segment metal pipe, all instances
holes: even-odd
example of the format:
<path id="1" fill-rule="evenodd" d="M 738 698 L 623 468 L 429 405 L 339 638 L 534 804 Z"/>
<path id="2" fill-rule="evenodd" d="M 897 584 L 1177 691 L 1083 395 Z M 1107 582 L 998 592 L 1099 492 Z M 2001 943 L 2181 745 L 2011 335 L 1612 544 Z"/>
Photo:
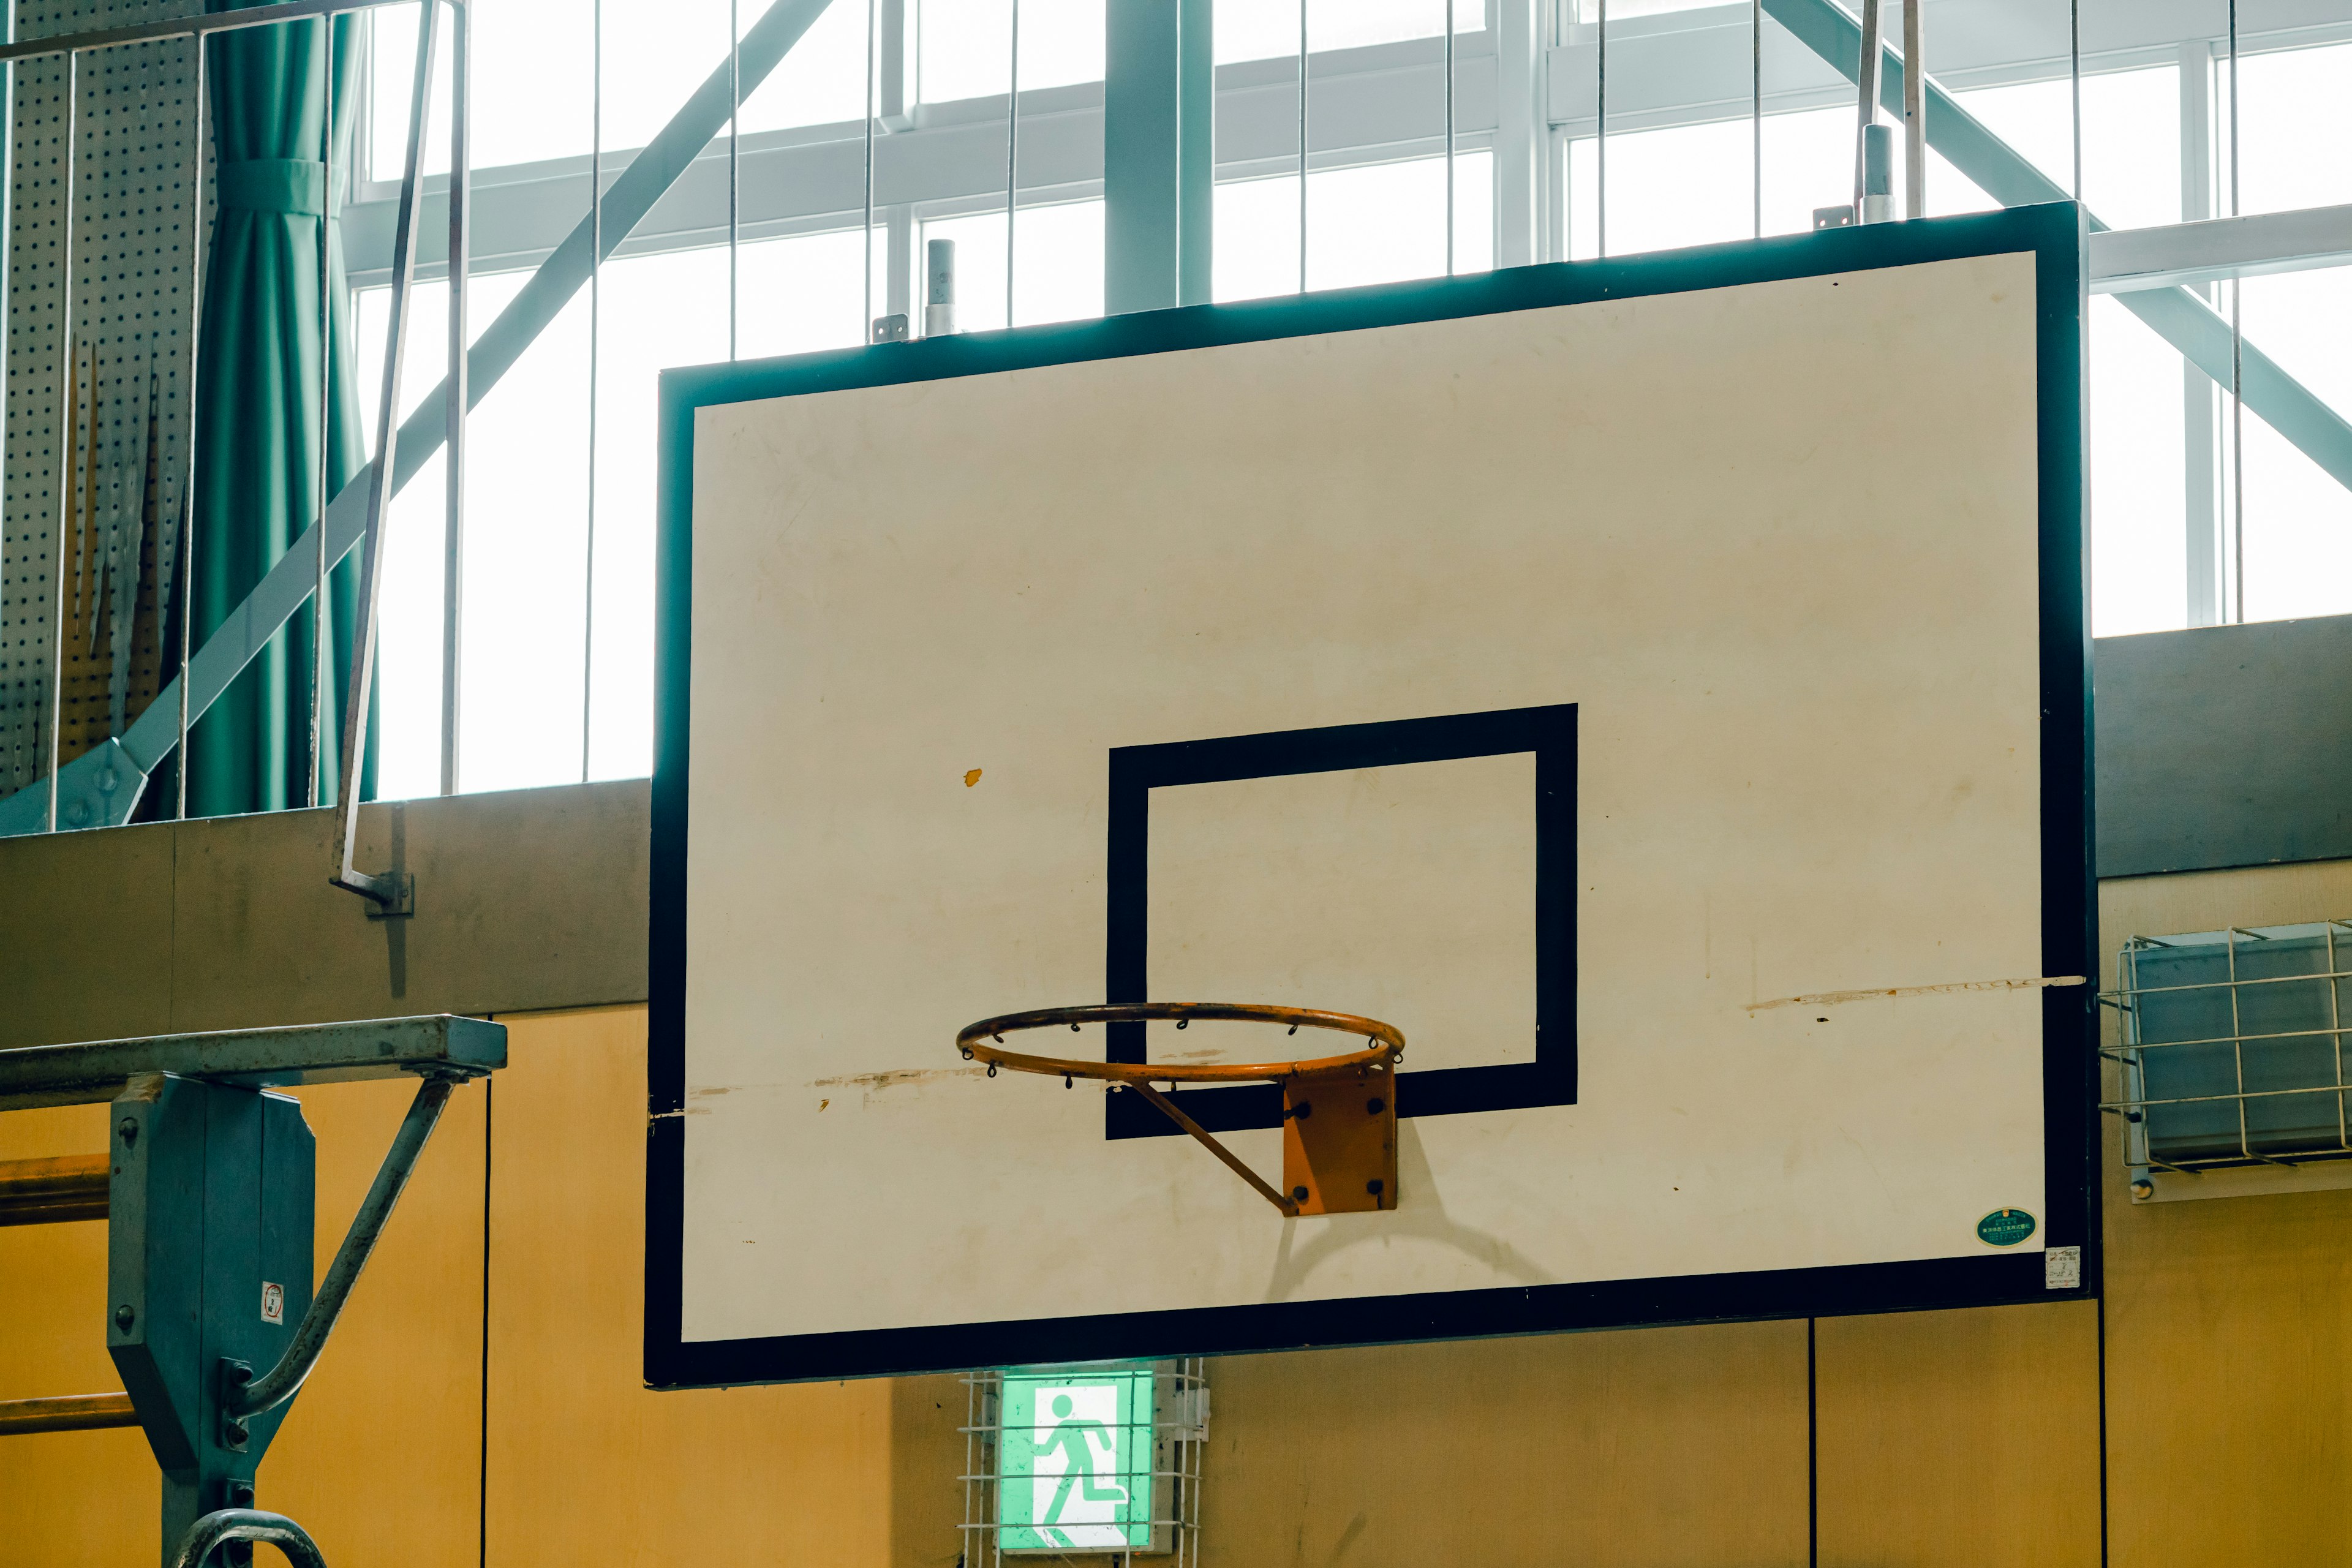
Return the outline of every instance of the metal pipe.
<path id="1" fill-rule="evenodd" d="M 446 384 L 453 390 L 444 402 L 446 443 L 440 794 L 456 795 L 459 780 L 465 528 L 465 429 L 467 412 L 467 294 L 470 262 L 470 152 L 469 132 L 470 12 L 462 0 L 450 0 L 452 85 L 447 227 L 448 283 Z"/>
<path id="2" fill-rule="evenodd" d="M 2080 204 L 2084 199 L 2083 142 L 2082 127 L 2081 18 L 2080 0 L 2070 0 L 2069 73 L 2072 149 L 2072 191 L 2074 199 Z"/>
<path id="3" fill-rule="evenodd" d="M 1607 92 L 1607 50 L 1608 32 L 1607 0 L 1598 0 L 1596 68 L 1596 256 L 1607 256 L 1606 226 L 1608 205 L 1606 142 Z"/>
<path id="4" fill-rule="evenodd" d="M 1456 269 L 1455 247 L 1455 136 L 1454 71 L 1455 32 L 1454 8 L 1454 0 L 1440 0 L 1444 6 L 1444 77 L 1445 270 L 1448 277 L 1454 276 Z"/>
<path id="5" fill-rule="evenodd" d="M 2159 1098 L 2140 1097 L 2100 1103 L 2102 1110 L 2120 1110 L 2145 1107 L 2214 1103 L 2231 1103 L 2242 1105 L 2244 1101 L 2260 1099 L 2330 1095 L 2335 1092 L 2335 1086 L 2330 1083 L 2276 1089 L 2267 1089 Z M 2308 1031 L 2307 1035 L 2317 1034 L 2325 1031 Z"/>
<path id="6" fill-rule="evenodd" d="M 1762 0 L 1751 0 L 1751 146 L 1753 218 L 1753 237 L 1762 237 L 1761 54 Z"/>
<path id="7" fill-rule="evenodd" d="M 2238 625 L 2245 623 L 2244 552 L 2243 375 L 2242 278 L 2230 280 L 2231 306 L 2231 332 L 2232 510 L 2231 522 L 2233 618 Z M 2239 37 L 2237 0 L 2229 0 L 2230 149 L 2231 216 L 2241 216 Z"/>
<path id="8" fill-rule="evenodd" d="M 360 773 L 364 758 L 366 709 L 373 681 L 378 595 L 399 412 L 399 396 L 409 300 L 414 282 L 417 214 L 438 6 L 429 2 L 420 7 L 406 153 L 394 242 L 394 258 L 374 461 L 370 471 L 359 604 L 343 723 L 336 845 L 330 882 L 384 905 L 397 897 L 390 878 L 361 873 L 353 866 Z"/>
<path id="9" fill-rule="evenodd" d="M 232 1397 L 224 1395 L 225 1413 L 239 1418 L 265 1413 L 292 1397 L 314 1367 L 340 1313 L 378 1240 L 453 1090 L 462 1078 L 436 1073 L 423 1081 L 371 1187 L 286 1352 L 276 1366 Z"/>
<path id="10" fill-rule="evenodd" d="M 201 1568 L 219 1547 L 230 1542 L 250 1542 L 276 1546 L 295 1568 L 327 1568 L 322 1553 L 302 1527 L 282 1515 L 255 1510 L 226 1509 L 205 1515 L 193 1523 L 172 1557 L 167 1568 Z"/>
<path id="11" fill-rule="evenodd" d="M 1308 111 L 1309 89 L 1309 0 L 1298 0 L 1299 11 L 1297 140 L 1299 184 L 1297 222 L 1298 231 L 1298 291 L 1303 294 L 1307 290 L 1308 225 L 1307 191 L 1309 125 Z"/>
<path id="12" fill-rule="evenodd" d="M 0 1162 L 0 1226 L 103 1219 L 108 1215 L 110 1162 L 106 1154 Z"/>
<path id="13" fill-rule="evenodd" d="M 1006 328 L 1014 325 L 1013 288 L 1015 259 L 1014 247 L 1017 194 L 1018 58 L 1020 35 L 1020 0 L 1011 0 L 1011 22 L 1006 149 L 1007 169 L 1006 203 L 1007 231 L 1005 243 L 1006 274 L 1005 289 Z"/>
<path id="14" fill-rule="evenodd" d="M 728 229 L 729 311 L 728 359 L 731 363 L 739 357 L 740 283 L 740 120 L 742 101 L 740 81 L 740 35 L 738 0 L 729 0 L 730 42 L 728 59 L 730 106 L 728 126 Z"/>
<path id="15" fill-rule="evenodd" d="M 1880 0 L 1863 0 L 1860 45 L 1857 64 L 1858 118 L 1855 146 L 1853 195 L 1854 222 L 1864 223 L 1867 191 L 1868 129 L 1875 122 L 1879 100 L 1883 36 Z"/>
<path id="16" fill-rule="evenodd" d="M 1905 0 L 1904 84 L 1906 185 L 1906 215 L 1909 219 L 1925 216 L 1926 160 L 1924 102 L 1924 20 L 1925 0 Z"/>
<path id="17" fill-rule="evenodd" d="M 592 757 L 597 519 L 596 463 L 601 335 L 601 284 L 603 211 L 602 119 L 602 0 L 592 0 L 592 142 L 589 227 L 589 327 L 585 540 L 584 543 L 581 783 L 588 782 Z"/>
<path id="18" fill-rule="evenodd" d="M 79 123 L 79 53 L 68 55 L 60 184 L 59 222 L 62 232 L 58 325 L 60 354 L 59 410 L 78 426 L 65 445 L 68 453 L 79 452 L 79 419 L 72 393 L 78 369 L 73 332 L 75 240 L 78 228 L 76 161 Z M 44 832 L 56 832 L 60 826 L 58 818 L 62 716 L 62 667 L 64 649 L 66 538 L 80 463 L 70 458 L 58 464 L 58 477 L 49 679 L 48 752 Z"/>
<path id="19" fill-rule="evenodd" d="M 873 268 L 874 145 L 876 79 L 875 66 L 877 14 L 876 0 L 866 0 L 866 105 L 862 131 L 864 163 L 863 179 L 863 287 L 862 341 L 869 344 L 874 341 Z"/>
<path id="20" fill-rule="evenodd" d="M 322 100 L 321 184 L 322 198 L 317 260 L 319 354 L 317 458 L 313 488 L 314 519 L 323 519 L 328 502 L 327 477 L 331 415 L 332 318 L 331 298 L 330 226 L 332 221 L 335 101 L 333 18 L 320 19 L 319 75 Z M 323 529 L 312 529 L 315 537 L 309 761 L 305 805 L 321 805 L 329 676 L 326 651 L 330 632 L 327 553 Z"/>
<path id="21" fill-rule="evenodd" d="M 1124 1086 L 1140 1095 L 1182 1130 L 1204 1146 L 1287 1218 L 1297 1218 L 1300 1207 L 1289 1196 L 1276 1190 L 1246 1164 L 1175 1104 L 1173 1100 L 1147 1083 L 1138 1081 Z"/>
<path id="22" fill-rule="evenodd" d="M 140 1421 L 130 1396 L 122 1392 L 0 1402 L 0 1436 L 55 1432 L 100 1429 L 139 1426 Z"/>
<path id="23" fill-rule="evenodd" d="M 209 46 L 201 35 L 194 42 L 194 132 L 188 172 L 190 243 L 187 379 L 184 392 L 185 425 L 180 534 L 176 553 L 180 567 L 179 670 L 173 683 L 176 695 L 175 819 L 187 819 L 190 768 L 189 732 L 193 720 L 189 670 L 193 649 L 194 582 L 195 568 L 197 453 L 196 441 L 201 399 L 198 395 L 204 243 L 203 189 L 209 132 L 207 65 Z M 324 509 L 314 526 L 324 556 Z"/>

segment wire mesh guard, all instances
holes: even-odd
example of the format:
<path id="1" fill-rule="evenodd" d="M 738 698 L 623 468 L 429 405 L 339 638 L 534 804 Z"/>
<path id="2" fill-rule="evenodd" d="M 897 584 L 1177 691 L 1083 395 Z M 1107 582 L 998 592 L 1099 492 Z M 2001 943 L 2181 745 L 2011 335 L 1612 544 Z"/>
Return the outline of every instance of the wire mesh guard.
<path id="1" fill-rule="evenodd" d="M 1161 1362 L 976 1372 L 967 1375 L 961 1563 L 979 1568 L 1011 1558 L 1132 1563 L 1138 1558 L 1167 1559 L 1178 1568 L 1198 1564 L 1202 1462 L 1209 1405 L 1204 1360 L 1197 1357 Z"/>
<path id="2" fill-rule="evenodd" d="M 2352 923 L 2333 921 L 2129 939 L 2119 955 L 2124 1044 L 2101 1052 L 2120 1065 L 2124 1097 L 2101 1106 L 2124 1121 L 2123 1156 L 2137 1199 L 2152 1194 L 2151 1172 L 2180 1172 L 2352 1158 L 2347 1112 L 2344 1038 Z"/>

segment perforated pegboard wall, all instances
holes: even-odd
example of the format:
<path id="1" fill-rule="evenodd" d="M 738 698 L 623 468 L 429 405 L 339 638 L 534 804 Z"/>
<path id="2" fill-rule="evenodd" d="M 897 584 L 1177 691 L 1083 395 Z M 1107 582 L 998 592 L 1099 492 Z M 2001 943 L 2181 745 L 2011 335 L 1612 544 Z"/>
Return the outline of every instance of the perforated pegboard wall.
<path id="1" fill-rule="evenodd" d="M 158 687 L 179 542 L 190 383 L 191 256 L 204 212 L 189 167 L 194 126 L 193 45 L 179 41 L 110 49 L 81 58 L 73 141 L 71 358 L 61 325 L 68 79 L 63 62 L 30 63 L 18 71 L 14 105 L 5 483 L 0 541 L 0 793 L 44 777 L 51 752 L 52 668 L 63 670 L 58 752 L 68 761 L 134 718 Z M 17 0 L 16 37 L 29 39 L 195 14 L 203 0 Z M 52 664 L 62 598 L 63 664 Z M 70 492 L 60 506 L 60 477 L 71 476 Z"/>

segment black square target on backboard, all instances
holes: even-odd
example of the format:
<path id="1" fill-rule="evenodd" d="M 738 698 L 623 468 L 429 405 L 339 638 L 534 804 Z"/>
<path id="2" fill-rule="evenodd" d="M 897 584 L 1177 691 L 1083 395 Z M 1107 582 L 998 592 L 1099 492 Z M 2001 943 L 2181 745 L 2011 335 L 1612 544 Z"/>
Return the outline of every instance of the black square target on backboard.
<path id="1" fill-rule="evenodd" d="M 1573 1104 L 1576 1097 L 1576 704 L 1565 704 L 1314 728 L 1112 749 L 1109 753 L 1106 1000 L 1113 1004 L 1163 1000 L 1259 1001 L 1259 997 L 1153 997 L 1150 993 L 1150 801 L 1153 789 L 1528 753 L 1535 757 L 1535 898 L 1528 915 L 1535 928 L 1535 1032 L 1530 1059 L 1399 1072 L 1396 1092 L 1398 1115 L 1414 1117 Z M 1280 1086 L 1265 1083 L 1184 1090 L 1181 1102 L 1200 1125 L 1215 1131 L 1279 1128 L 1282 1104 Z M 1107 1134 L 1112 1139 L 1181 1135 L 1181 1130 L 1136 1095 L 1106 1096 Z M 1108 1060 L 1146 1063 L 1146 1025 L 1122 1022 L 1108 1026 Z"/>

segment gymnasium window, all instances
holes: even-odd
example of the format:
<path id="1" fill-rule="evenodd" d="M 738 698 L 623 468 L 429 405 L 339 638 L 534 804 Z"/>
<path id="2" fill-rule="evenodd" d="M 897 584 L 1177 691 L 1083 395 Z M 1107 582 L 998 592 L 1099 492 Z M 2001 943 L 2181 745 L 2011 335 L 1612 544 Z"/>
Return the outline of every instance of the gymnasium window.
<path id="1" fill-rule="evenodd" d="M 836 0 L 769 79 L 744 93 L 730 292 L 725 134 L 597 278 L 566 310 L 477 410 L 469 458 L 459 787 L 475 790 L 640 774 L 649 766 L 655 374 L 676 364 L 786 353 L 858 343 L 867 317 L 911 303 L 925 239 L 957 241 L 960 326 L 985 331 L 1007 321 L 1003 145 L 1013 0 L 906 0 L 905 112 L 877 129 L 902 184 L 878 177 L 872 233 L 863 224 L 867 7 Z M 1451 210 L 1453 270 L 1490 268 L 1517 223 L 1540 258 L 1612 255 L 1801 230 L 1851 188 L 1853 89 L 1770 16 L 1753 40 L 1748 5 L 1610 0 L 1605 226 L 1601 219 L 1598 0 L 1559 0 L 1546 17 L 1534 211 L 1504 199 L 1496 0 L 1453 0 L 1456 90 Z M 2095 629 L 2101 635 L 2352 610 L 2352 441 L 2318 452 L 2289 440 L 2104 289 L 2089 311 Z M 478 332 L 584 212 L 592 146 L 609 183 L 727 55 L 729 0 L 604 0 L 602 83 L 583 0 L 480 0 L 473 118 L 478 257 L 469 316 Z M 1305 283 L 1315 289 L 1440 275 L 1448 268 L 1442 60 L 1447 0 L 1306 0 L 1314 165 L 1307 183 Z M 2116 229 L 2142 230 L 2232 212 L 2226 6 L 2174 37 L 2144 8 L 2084 0 L 2080 165 L 2086 205 Z M 1087 317 L 1103 310 L 1100 145 L 1104 0 L 1020 0 L 1021 170 L 1009 313 L 1019 325 Z M 1302 280 L 1296 102 L 1300 0 L 1220 0 L 1215 39 L 1220 110 L 1213 294 L 1223 300 L 1295 292 Z M 2352 0 L 2332 0 L 2294 30 L 2239 37 L 2234 211 L 2251 216 L 2352 203 L 2352 174 L 2329 119 L 2352 92 Z M 387 795 L 437 788 L 441 640 L 441 479 L 437 460 L 395 505 L 386 562 L 382 771 Z M 2063 190 L 2074 184 L 2076 86 L 2063 17 L 2005 56 L 1938 19 L 1929 11 L 1930 70 L 2004 146 Z M 2339 423 L 2352 405 L 2352 270 L 2283 253 L 2242 283 L 2204 276 L 2188 285 Z M 362 201 L 380 228 L 402 153 L 412 10 L 380 15 L 367 93 Z M 411 331 L 407 395 L 421 397 L 440 374 L 445 289 L 427 267 Z M 355 260 L 363 398 L 374 395 L 385 275 Z M 1931 153 L 1928 210 L 1941 215 L 1994 205 L 1973 179 Z M 766 0 L 737 0 L 735 25 L 751 27 Z"/>

